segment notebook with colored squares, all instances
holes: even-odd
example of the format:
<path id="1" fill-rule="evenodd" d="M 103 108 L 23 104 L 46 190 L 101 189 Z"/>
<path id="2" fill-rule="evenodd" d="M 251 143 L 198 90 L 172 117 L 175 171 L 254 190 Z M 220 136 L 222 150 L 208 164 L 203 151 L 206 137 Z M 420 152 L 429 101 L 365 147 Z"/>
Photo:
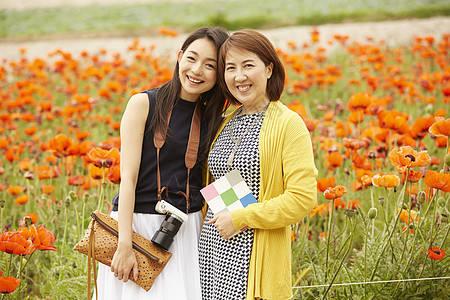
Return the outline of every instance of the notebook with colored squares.
<path id="1" fill-rule="evenodd" d="M 214 214 L 215 215 L 224 212 L 246 207 L 250 204 L 257 203 L 257 201 L 244 180 L 238 170 L 234 170 L 200 190 L 204 198 Z M 246 229 L 246 227 L 239 230 L 242 231 Z"/>

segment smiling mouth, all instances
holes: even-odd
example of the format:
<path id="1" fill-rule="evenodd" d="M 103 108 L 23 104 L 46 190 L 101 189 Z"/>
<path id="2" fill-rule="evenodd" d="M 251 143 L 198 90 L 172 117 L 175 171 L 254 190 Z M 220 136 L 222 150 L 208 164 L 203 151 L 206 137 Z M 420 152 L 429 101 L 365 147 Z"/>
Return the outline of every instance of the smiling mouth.
<path id="1" fill-rule="evenodd" d="M 189 76 L 186 76 L 189 81 L 194 84 L 199 84 L 204 82 L 204 81 L 193 78 Z"/>
<path id="2" fill-rule="evenodd" d="M 245 92 L 249 90 L 251 86 L 252 85 L 241 85 L 237 86 L 237 89 L 242 92 Z"/>

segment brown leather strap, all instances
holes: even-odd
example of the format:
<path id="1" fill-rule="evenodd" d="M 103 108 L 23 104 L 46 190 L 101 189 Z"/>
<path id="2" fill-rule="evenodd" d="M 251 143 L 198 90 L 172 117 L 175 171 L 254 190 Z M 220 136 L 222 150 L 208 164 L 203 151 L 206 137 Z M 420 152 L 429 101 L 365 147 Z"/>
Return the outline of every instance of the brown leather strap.
<path id="1" fill-rule="evenodd" d="M 94 283 L 95 287 L 96 299 L 98 299 L 98 293 L 96 273 L 95 258 L 95 235 L 94 226 L 95 220 L 92 224 L 91 229 L 91 233 L 89 237 L 88 252 L 88 265 L 87 284 L 88 282 L 87 290 L 87 294 L 88 298 L 86 299 L 91 299 L 91 260 L 92 260 L 94 275 Z"/>
<path id="2" fill-rule="evenodd" d="M 162 187 L 161 189 L 160 167 L 159 162 L 159 156 L 160 150 L 163 146 L 165 143 L 168 128 L 171 115 L 172 111 L 172 109 L 168 112 L 167 121 L 167 126 L 163 129 L 165 130 L 161 130 L 161 128 L 157 128 L 155 131 L 154 138 L 154 143 L 155 147 L 157 150 L 157 178 L 158 192 L 157 190 L 158 196 L 158 200 L 159 202 L 162 198 L 162 194 L 165 189 L 166 191 L 166 197 L 168 192 L 166 187 Z"/>
<path id="3" fill-rule="evenodd" d="M 200 139 L 201 113 L 201 106 L 199 101 L 198 101 L 195 108 L 194 114 L 192 118 L 189 138 L 186 152 L 185 157 L 185 164 L 187 169 L 188 175 L 186 188 L 186 192 L 179 191 L 178 194 L 182 194 L 186 199 L 187 204 L 187 208 L 186 215 L 188 212 L 190 207 L 189 190 L 189 184 L 190 170 L 194 167 L 197 160 L 197 157 Z M 166 197 L 168 192 L 167 187 L 161 188 L 160 168 L 159 163 L 159 156 L 160 150 L 164 144 L 166 139 L 168 127 L 172 110 L 170 110 L 167 120 L 167 125 L 164 131 L 162 133 L 161 129 L 156 130 L 154 136 L 154 144 L 157 151 L 157 173 L 158 195 L 158 201 L 162 200 L 162 194 L 165 189 L 166 193 Z"/>

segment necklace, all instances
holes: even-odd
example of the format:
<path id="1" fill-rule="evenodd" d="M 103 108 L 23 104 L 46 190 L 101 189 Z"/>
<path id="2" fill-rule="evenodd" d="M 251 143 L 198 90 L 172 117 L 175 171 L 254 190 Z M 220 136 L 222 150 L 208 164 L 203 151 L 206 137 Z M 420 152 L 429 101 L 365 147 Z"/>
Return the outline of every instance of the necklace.
<path id="1" fill-rule="evenodd" d="M 264 109 L 260 112 L 259 113 L 260 115 L 256 118 L 255 118 L 251 124 L 247 126 L 246 130 L 244 132 L 240 137 L 236 138 L 233 135 L 234 125 L 236 116 L 240 114 L 242 112 L 243 106 L 240 107 L 238 112 L 233 116 L 229 129 L 229 135 L 231 140 L 234 144 L 234 146 L 233 150 L 228 159 L 226 165 L 230 168 L 232 168 L 233 164 L 234 157 L 238 148 L 244 137 L 261 119 L 264 114 L 263 112 L 266 110 L 269 104 L 267 104 Z"/>

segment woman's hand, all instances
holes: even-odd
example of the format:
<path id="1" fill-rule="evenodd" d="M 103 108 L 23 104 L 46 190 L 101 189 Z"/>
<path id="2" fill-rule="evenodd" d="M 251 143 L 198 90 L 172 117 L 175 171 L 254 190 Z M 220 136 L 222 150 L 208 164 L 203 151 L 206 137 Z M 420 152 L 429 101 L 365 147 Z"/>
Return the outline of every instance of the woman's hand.
<path id="1" fill-rule="evenodd" d="M 113 257 L 111 265 L 111 272 L 113 272 L 115 277 L 126 282 L 131 278 L 131 274 L 135 281 L 138 277 L 138 266 L 136 258 L 131 246 L 129 247 L 122 247 L 119 245 Z"/>
<path id="2" fill-rule="evenodd" d="M 219 235 L 225 239 L 229 239 L 237 230 L 234 227 L 232 221 L 232 216 L 231 212 L 225 212 L 216 216 L 209 221 L 208 224 L 214 224 L 216 227 L 219 233 Z"/>

